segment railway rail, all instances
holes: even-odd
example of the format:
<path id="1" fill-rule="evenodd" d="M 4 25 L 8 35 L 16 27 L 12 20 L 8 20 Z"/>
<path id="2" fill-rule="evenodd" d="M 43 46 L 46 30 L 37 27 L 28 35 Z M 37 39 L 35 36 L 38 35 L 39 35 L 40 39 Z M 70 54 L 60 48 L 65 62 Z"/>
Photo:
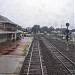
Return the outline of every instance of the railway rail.
<path id="1" fill-rule="evenodd" d="M 37 37 L 36 38 L 35 36 L 34 41 L 32 45 L 31 49 L 30 49 L 28 54 L 27 57 L 26 57 L 21 70 L 19 75 L 48 75 L 47 72 L 46 67 L 45 67 L 43 58 L 39 44 L 39 41 Z"/>
<path id="2" fill-rule="evenodd" d="M 56 60 L 60 63 L 58 64 L 62 64 L 65 68 L 66 69 L 65 72 L 67 69 L 66 75 L 75 75 L 75 63 L 73 62 L 68 58 L 61 52 L 48 41 L 44 38 L 43 37 L 41 38 L 46 47 L 47 47 L 55 59 Z"/>
<path id="3" fill-rule="evenodd" d="M 71 60 L 75 63 L 75 44 L 69 43 L 68 42 L 68 46 L 69 50 L 65 50 L 67 49 L 67 43 L 64 41 L 57 39 L 53 38 L 55 37 L 48 36 L 44 36 L 45 40 L 46 39 L 58 49 L 64 54 Z"/>

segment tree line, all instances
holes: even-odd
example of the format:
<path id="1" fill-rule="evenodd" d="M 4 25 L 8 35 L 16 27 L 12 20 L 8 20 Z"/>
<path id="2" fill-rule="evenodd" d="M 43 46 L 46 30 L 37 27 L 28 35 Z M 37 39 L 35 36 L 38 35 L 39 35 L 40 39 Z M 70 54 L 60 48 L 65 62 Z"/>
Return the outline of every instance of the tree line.
<path id="1" fill-rule="evenodd" d="M 31 32 L 36 33 L 40 32 L 41 33 L 46 33 L 44 32 L 49 33 L 53 33 L 54 31 L 57 32 L 62 32 L 60 33 L 66 35 L 66 28 L 54 28 L 53 26 L 49 27 L 46 26 L 40 27 L 40 25 L 34 25 L 33 27 L 28 30 L 26 28 L 27 33 L 28 31 Z M 69 30 L 70 33 L 74 31 L 75 31 L 75 29 L 71 29 L 73 30 Z"/>

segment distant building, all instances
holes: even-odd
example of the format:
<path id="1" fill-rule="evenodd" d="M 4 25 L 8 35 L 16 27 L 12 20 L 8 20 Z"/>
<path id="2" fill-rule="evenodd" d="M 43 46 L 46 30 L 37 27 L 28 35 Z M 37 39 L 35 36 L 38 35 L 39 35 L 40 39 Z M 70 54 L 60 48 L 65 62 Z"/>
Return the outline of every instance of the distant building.
<path id="1" fill-rule="evenodd" d="M 75 32 L 73 32 L 71 33 L 71 37 L 72 39 L 74 43 L 75 41 Z"/>
<path id="2" fill-rule="evenodd" d="M 17 30 L 17 24 L 14 23 L 7 18 L 3 16 L 0 15 L 0 43 L 8 41 L 12 41 L 15 40 L 20 37 L 20 35 L 21 31 L 19 30 Z"/>

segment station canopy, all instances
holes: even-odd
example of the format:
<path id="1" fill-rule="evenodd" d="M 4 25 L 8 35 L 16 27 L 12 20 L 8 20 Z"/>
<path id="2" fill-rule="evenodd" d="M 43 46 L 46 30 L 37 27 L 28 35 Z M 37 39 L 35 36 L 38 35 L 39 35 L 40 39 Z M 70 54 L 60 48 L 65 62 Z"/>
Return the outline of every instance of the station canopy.
<path id="1" fill-rule="evenodd" d="M 19 30 L 15 31 L 11 32 L 13 31 L 8 31 L 0 29 L 0 34 L 5 34 L 16 33 L 21 33 L 23 32 Z"/>

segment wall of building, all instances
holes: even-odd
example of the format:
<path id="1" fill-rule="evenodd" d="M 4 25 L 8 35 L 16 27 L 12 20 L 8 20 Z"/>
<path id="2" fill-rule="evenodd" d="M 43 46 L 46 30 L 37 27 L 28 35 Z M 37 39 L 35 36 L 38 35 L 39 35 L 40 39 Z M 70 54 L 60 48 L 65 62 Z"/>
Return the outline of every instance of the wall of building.
<path id="1" fill-rule="evenodd" d="M 0 29 L 4 29 L 4 24 L 2 23 L 0 23 Z"/>
<path id="2" fill-rule="evenodd" d="M 11 35 L 11 41 L 16 40 L 16 33 L 12 34 Z"/>
<path id="3" fill-rule="evenodd" d="M 5 30 L 12 31 L 16 31 L 17 30 L 15 25 L 9 24 L 5 24 Z"/>
<path id="4" fill-rule="evenodd" d="M 5 23 L 6 24 L 0 23 L 0 29 L 6 30 L 9 31 L 16 31 L 17 30 L 16 26 L 11 24 Z"/>
<path id="5" fill-rule="evenodd" d="M 7 35 L 5 34 L 0 34 L 0 43 L 8 41 L 7 40 Z"/>

